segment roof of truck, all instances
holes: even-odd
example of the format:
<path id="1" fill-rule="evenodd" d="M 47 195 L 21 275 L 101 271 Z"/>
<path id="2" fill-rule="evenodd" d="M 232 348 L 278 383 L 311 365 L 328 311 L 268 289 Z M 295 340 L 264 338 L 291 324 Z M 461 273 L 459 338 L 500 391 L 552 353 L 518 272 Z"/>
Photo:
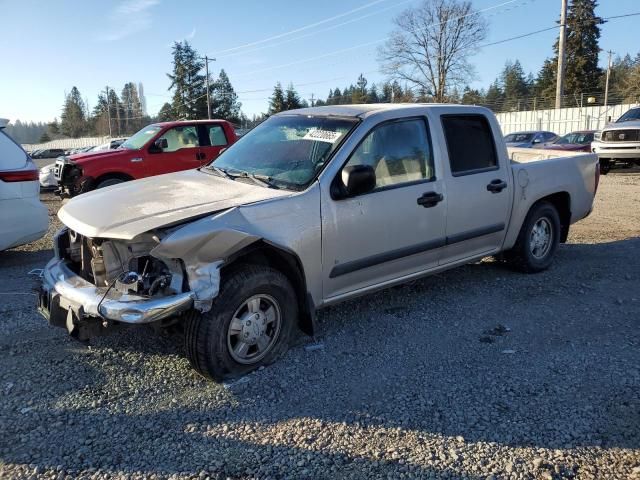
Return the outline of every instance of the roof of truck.
<path id="1" fill-rule="evenodd" d="M 471 108 L 474 106 L 466 105 L 443 104 L 431 103 L 379 103 L 375 104 L 362 104 L 342 105 L 314 107 L 285 111 L 277 115 L 295 114 L 329 116 L 336 116 L 357 117 L 372 112 L 390 110 L 397 110 L 409 108 L 422 107 L 444 106 L 454 108 Z"/>

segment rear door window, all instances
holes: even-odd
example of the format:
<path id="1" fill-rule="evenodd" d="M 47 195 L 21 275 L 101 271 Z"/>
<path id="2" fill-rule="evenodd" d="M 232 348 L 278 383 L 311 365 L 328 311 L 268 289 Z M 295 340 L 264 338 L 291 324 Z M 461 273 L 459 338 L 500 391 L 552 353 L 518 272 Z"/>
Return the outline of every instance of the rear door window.
<path id="1" fill-rule="evenodd" d="M 218 147 L 221 146 L 226 146 L 228 142 L 225 135 L 223 127 L 219 125 L 212 124 L 212 125 L 204 125 L 205 132 L 205 136 L 208 140 L 210 146 Z"/>
<path id="2" fill-rule="evenodd" d="M 451 171 L 454 176 L 465 175 L 498 169 L 498 160 L 492 130 L 486 118 L 482 115 L 472 114 L 468 115 L 443 115 L 441 119 L 446 141 Z"/>
<path id="3" fill-rule="evenodd" d="M 27 156 L 23 149 L 17 144 L 6 134 L 0 129 L 0 170 L 13 170 L 21 168 L 25 166 L 27 162 Z"/>

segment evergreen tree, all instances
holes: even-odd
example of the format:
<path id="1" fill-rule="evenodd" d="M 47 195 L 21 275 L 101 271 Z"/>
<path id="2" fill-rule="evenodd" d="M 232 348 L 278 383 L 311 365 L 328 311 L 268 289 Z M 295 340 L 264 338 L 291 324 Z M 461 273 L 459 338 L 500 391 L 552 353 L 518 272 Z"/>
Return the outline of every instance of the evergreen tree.
<path id="1" fill-rule="evenodd" d="M 133 134 L 141 128 L 145 122 L 142 105 L 138 93 L 137 87 L 134 82 L 129 82 L 124 85 L 121 96 L 121 100 L 123 111 L 123 131 L 129 134 Z"/>
<path id="2" fill-rule="evenodd" d="M 87 122 L 85 114 L 85 104 L 78 89 L 74 86 L 66 98 L 61 116 L 61 123 L 60 127 L 63 134 L 69 137 L 76 138 L 82 136 L 87 130 Z"/>
<path id="3" fill-rule="evenodd" d="M 218 79 L 214 82 L 212 92 L 212 118 L 217 118 L 224 119 L 237 124 L 241 124 L 241 114 L 240 110 L 242 104 L 238 101 L 238 97 L 225 71 L 221 70 L 219 74 Z"/>
<path id="4" fill-rule="evenodd" d="M 172 50 L 173 58 L 173 67 L 172 74 L 166 74 L 171 82 L 168 90 L 173 90 L 172 108 L 176 116 L 181 119 L 190 119 L 207 118 L 207 112 L 205 76 L 200 73 L 204 65 L 197 53 L 188 42 L 175 42 Z"/>
<path id="5" fill-rule="evenodd" d="M 623 101 L 627 103 L 640 103 L 640 55 L 634 63 L 634 66 L 630 69 L 622 86 L 621 92 Z"/>
<path id="6" fill-rule="evenodd" d="M 517 59 L 515 62 L 507 61 L 501 76 L 501 82 L 503 86 L 504 104 L 502 110 L 509 111 L 518 110 L 525 107 L 525 98 L 529 93 L 529 86 L 520 62 Z"/>
<path id="7" fill-rule="evenodd" d="M 378 89 L 375 83 L 373 83 L 369 89 L 368 91 L 367 98 L 367 103 L 379 103 L 380 99 L 378 93 Z"/>
<path id="8" fill-rule="evenodd" d="M 166 102 L 161 108 L 158 113 L 157 118 L 158 122 L 163 122 L 170 121 L 175 119 L 175 115 L 173 111 L 173 109 L 170 103 Z"/>
<path id="9" fill-rule="evenodd" d="M 487 91 L 484 102 L 486 106 L 496 112 L 502 111 L 502 107 L 504 98 L 504 95 L 499 83 L 496 79 L 490 86 Z"/>
<path id="10" fill-rule="evenodd" d="M 50 141 L 51 139 L 47 133 L 45 131 L 40 137 L 39 139 L 39 143 L 45 143 Z"/>
<path id="11" fill-rule="evenodd" d="M 97 102 L 92 112 L 91 127 L 92 132 L 97 135 L 104 136 L 109 135 L 109 116 L 107 98 L 104 93 L 100 93 L 98 96 Z"/>
<path id="12" fill-rule="evenodd" d="M 283 90 L 280 81 L 275 85 L 274 90 L 269 102 L 269 107 L 268 114 L 271 115 L 286 110 L 285 98 Z"/>
<path id="13" fill-rule="evenodd" d="M 463 91 L 463 94 L 461 98 L 461 103 L 467 105 L 482 105 L 484 100 L 482 92 L 476 89 L 472 89 L 468 86 L 466 86 Z"/>
<path id="14" fill-rule="evenodd" d="M 356 85 L 352 93 L 351 98 L 351 103 L 356 104 L 367 103 L 368 99 L 367 85 L 368 83 L 367 79 L 361 74 L 360 74 L 357 81 Z"/>
<path id="15" fill-rule="evenodd" d="M 290 83 L 285 93 L 284 110 L 289 110 L 301 108 L 305 105 L 301 99 L 300 99 L 299 95 L 292 84 Z"/>
<path id="16" fill-rule="evenodd" d="M 600 26 L 605 21 L 594 13 L 598 4 L 596 0 L 572 0 L 568 7 L 566 23 L 566 52 L 564 94 L 569 95 L 577 95 L 592 92 L 598 89 L 601 73 L 598 65 Z M 537 96 L 542 97 L 542 105 L 549 107 L 555 105 L 555 96 L 557 73 L 558 49 L 558 40 L 554 45 L 555 56 L 551 60 L 546 60 L 538 76 L 535 89 Z"/>

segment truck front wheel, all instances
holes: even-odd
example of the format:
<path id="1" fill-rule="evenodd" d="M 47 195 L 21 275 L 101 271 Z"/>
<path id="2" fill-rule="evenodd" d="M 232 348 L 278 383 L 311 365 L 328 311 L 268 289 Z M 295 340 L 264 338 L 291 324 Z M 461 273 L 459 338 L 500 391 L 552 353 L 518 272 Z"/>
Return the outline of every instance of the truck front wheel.
<path id="1" fill-rule="evenodd" d="M 553 256 L 559 243 L 561 229 L 559 215 L 556 208 L 550 202 L 540 202 L 532 207 L 525 220 L 513 249 L 505 253 L 505 257 L 508 263 L 516 269 L 528 273 L 534 273 L 542 271 L 548 268 L 552 262 Z"/>
<path id="2" fill-rule="evenodd" d="M 203 314 L 193 311 L 187 316 L 185 328 L 185 347 L 188 359 L 195 370 L 207 377 L 219 381 L 240 376 L 263 365 L 271 364 L 287 351 L 298 313 L 297 304 L 294 291 L 288 279 L 280 272 L 269 267 L 253 265 L 244 265 L 233 271 L 223 280 L 219 294 L 214 300 L 211 311 Z"/>

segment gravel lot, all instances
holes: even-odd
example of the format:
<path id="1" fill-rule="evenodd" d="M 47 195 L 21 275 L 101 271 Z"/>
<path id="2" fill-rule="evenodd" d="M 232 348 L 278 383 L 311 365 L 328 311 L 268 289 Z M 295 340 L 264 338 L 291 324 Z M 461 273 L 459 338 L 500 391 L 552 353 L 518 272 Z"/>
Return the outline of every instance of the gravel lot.
<path id="1" fill-rule="evenodd" d="M 490 259 L 322 311 L 317 344 L 303 336 L 282 361 L 228 386 L 209 383 L 193 373 L 184 357 L 180 335 L 157 336 L 149 329 L 130 330 L 83 345 L 68 338 L 63 330 L 50 327 L 36 313 L 28 270 L 42 266 L 51 255 L 50 238 L 0 255 L 0 395 L 0 478 L 373 478 L 560 479 L 640 478 L 640 172 L 625 170 L 603 177 L 594 213 L 571 230 L 570 243 L 560 248 L 553 268 L 536 276 L 513 273 Z M 51 195 L 44 195 L 53 215 L 59 204 Z"/>

